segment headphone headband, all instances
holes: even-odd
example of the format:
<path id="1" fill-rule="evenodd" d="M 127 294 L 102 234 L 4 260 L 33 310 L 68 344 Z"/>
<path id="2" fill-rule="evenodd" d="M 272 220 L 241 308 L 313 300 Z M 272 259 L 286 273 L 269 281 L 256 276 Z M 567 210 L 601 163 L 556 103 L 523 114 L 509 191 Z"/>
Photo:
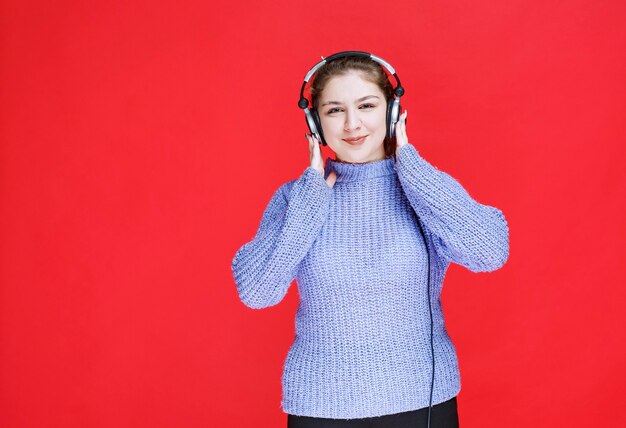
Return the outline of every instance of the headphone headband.
<path id="1" fill-rule="evenodd" d="M 393 91 L 398 98 L 404 95 L 404 90 L 396 73 L 394 68 L 386 61 L 379 57 L 370 53 L 362 51 L 342 51 L 331 55 L 331 56 L 324 58 L 312 67 L 305 76 L 300 93 L 300 98 L 298 104 L 299 108 L 306 109 L 309 104 L 308 100 L 304 97 L 304 92 L 306 85 L 314 74 L 316 73 L 318 69 L 327 63 L 336 59 L 350 56 L 363 57 L 371 59 L 387 69 L 390 74 L 393 75 L 396 81 L 396 87 Z"/>

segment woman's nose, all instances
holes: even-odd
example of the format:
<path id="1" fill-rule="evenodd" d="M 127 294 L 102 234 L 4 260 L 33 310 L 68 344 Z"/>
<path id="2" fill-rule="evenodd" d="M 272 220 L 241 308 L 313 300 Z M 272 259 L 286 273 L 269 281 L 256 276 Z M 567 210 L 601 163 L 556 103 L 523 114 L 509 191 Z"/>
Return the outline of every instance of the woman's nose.
<path id="1" fill-rule="evenodd" d="M 352 131 L 360 128 L 361 123 L 357 112 L 347 111 L 346 111 L 344 127 L 345 131 Z"/>

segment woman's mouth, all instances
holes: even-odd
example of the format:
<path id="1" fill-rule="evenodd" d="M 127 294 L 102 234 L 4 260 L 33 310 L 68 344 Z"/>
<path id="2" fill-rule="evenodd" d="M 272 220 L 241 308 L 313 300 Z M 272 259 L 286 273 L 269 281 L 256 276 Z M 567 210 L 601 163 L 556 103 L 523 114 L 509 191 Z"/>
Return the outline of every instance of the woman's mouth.
<path id="1" fill-rule="evenodd" d="M 362 144 L 367 136 L 368 135 L 364 135 L 364 136 L 348 138 L 344 139 L 343 140 L 352 145 L 358 145 Z"/>

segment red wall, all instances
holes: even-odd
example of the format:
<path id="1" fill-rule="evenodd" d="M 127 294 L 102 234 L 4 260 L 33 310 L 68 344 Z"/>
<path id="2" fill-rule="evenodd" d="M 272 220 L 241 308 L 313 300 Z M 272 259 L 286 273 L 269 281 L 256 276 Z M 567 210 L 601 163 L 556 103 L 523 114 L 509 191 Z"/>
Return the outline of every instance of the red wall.
<path id="1" fill-rule="evenodd" d="M 282 304 L 257 312 L 239 302 L 229 265 L 236 250 L 254 235 L 264 208 L 277 186 L 300 175 L 309 162 L 304 117 L 296 102 L 304 74 L 321 56 L 348 49 L 371 51 L 394 64 L 407 92 L 402 104 L 409 110 L 408 139 L 428 161 L 457 178 L 477 201 L 502 208 L 510 227 L 510 259 L 497 272 L 476 274 L 452 264 L 442 293 L 448 328 L 458 351 L 462 380 L 458 414 L 463 427 L 625 426 L 621 402 L 626 381 L 624 255 L 626 96 L 626 6 L 622 0 L 419 2 L 256 2 L 147 1 L 65 2 L 9 0 L 0 4 L 0 426 L 9 427 L 286 427 L 286 416 L 280 409 L 282 364 L 291 343 L 298 296 L 294 283 Z"/>

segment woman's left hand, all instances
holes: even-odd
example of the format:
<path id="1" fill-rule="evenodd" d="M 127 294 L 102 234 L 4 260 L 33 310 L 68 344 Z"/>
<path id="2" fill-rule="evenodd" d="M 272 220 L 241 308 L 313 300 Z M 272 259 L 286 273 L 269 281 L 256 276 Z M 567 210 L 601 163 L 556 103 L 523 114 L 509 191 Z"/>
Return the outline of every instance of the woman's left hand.
<path id="1" fill-rule="evenodd" d="M 406 132 L 406 122 L 407 112 L 406 109 L 401 116 L 396 124 L 395 135 L 396 133 L 396 154 L 400 148 L 407 144 L 408 144 L 408 140 Z"/>

